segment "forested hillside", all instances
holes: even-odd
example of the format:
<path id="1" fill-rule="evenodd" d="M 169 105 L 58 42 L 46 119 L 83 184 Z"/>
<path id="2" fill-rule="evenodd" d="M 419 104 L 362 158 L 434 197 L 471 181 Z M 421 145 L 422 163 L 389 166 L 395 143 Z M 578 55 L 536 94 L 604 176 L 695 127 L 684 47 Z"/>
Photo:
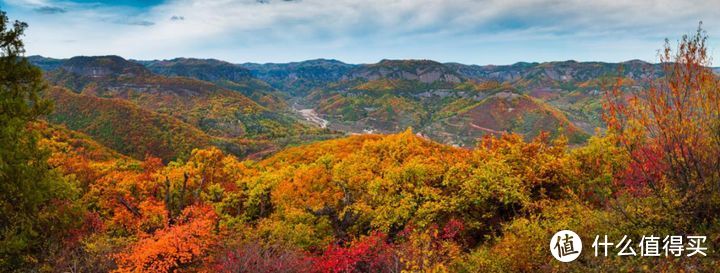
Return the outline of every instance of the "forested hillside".
<path id="1" fill-rule="evenodd" d="M 441 63 L 429 60 L 383 60 L 375 64 L 351 65 L 332 60 L 315 60 L 288 64 L 242 64 L 238 66 L 250 70 L 252 75 L 267 82 L 274 87 L 298 108 L 311 108 L 327 121 L 331 129 L 355 133 L 373 132 L 396 133 L 411 127 L 420 133 L 442 143 L 470 147 L 475 146 L 475 138 L 487 134 L 499 135 L 498 132 L 512 132 L 522 134 L 529 140 L 542 131 L 548 131 L 555 135 L 564 134 L 574 143 L 583 143 L 596 129 L 605 127 L 601 118 L 602 89 L 611 87 L 618 76 L 624 79 L 623 88 L 627 90 L 643 88 L 663 73 L 660 66 L 639 61 L 631 61 L 619 63 L 581 62 L 518 63 L 513 65 L 495 66 L 466 65 L 455 63 Z M 526 96 L 511 95 L 512 101 L 490 110 L 485 114 L 497 116 L 498 123 L 466 114 L 471 108 L 486 105 L 499 105 L 491 97 L 500 92 L 508 92 Z M 163 62 L 145 63 L 150 67 Z"/>
<path id="2" fill-rule="evenodd" d="M 657 272 L 716 272 L 720 262 L 720 85 L 712 69 L 704 31 L 683 37 L 676 48 L 667 43 L 657 66 L 635 61 L 619 64 L 569 62 L 479 67 L 422 60 L 386 61 L 370 65 L 350 65 L 329 59 L 287 64 L 233 64 L 208 60 L 129 61 L 117 56 L 77 57 L 64 60 L 24 56 L 23 23 L 12 23 L 0 12 L 0 272 Z M 605 235 L 615 242 L 627 236 L 635 246 L 647 236 L 705 236 L 703 253 L 658 252 L 658 256 L 635 257 L 595 254 L 592 239 Z M 567 264 L 554 259 L 547 244 L 559 230 L 574 230 L 583 240 L 584 249 L 577 260 Z M 331 122 L 330 129 L 316 127 L 294 111 L 307 106 Z"/>
<path id="3" fill-rule="evenodd" d="M 336 137 L 337 133 L 313 127 L 299 120 L 284 101 L 265 83 L 248 78 L 249 72 L 241 68 L 236 71 L 228 68 L 220 62 L 214 64 L 220 67 L 216 70 L 203 67 L 192 69 L 183 68 L 182 63 L 199 64 L 207 61 L 180 60 L 176 63 L 165 64 L 163 69 L 154 69 L 168 76 L 159 75 L 139 64 L 116 56 L 101 56 L 97 57 L 77 57 L 65 60 L 31 57 L 27 59 L 45 70 L 45 77 L 52 88 L 46 95 L 55 102 L 55 111 L 48 116 L 48 120 L 88 134 L 104 145 L 138 159 L 148 156 L 160 157 L 166 162 L 188 156 L 193 149 L 214 146 L 237 156 L 261 156 L 287 145 L 331 137 Z M 208 74 L 197 74 L 200 68 Z M 218 83 L 213 83 L 199 79 L 212 80 Z"/>
<path id="4" fill-rule="evenodd" d="M 599 128 L 605 127 L 601 117 L 602 90 L 614 85 L 617 77 L 623 78 L 623 90 L 645 89 L 655 78 L 663 76 L 662 66 L 635 60 L 621 63 L 577 62 L 520 63 L 500 66 L 484 66 L 437 62 L 429 60 L 383 60 L 377 63 L 355 65 L 324 59 L 282 64 L 234 64 L 212 59 L 177 58 L 170 60 L 136 61 L 125 64 L 140 70 L 139 63 L 150 70 L 137 75 L 152 73 L 169 77 L 178 82 L 173 88 L 186 88 L 200 84 L 178 76 L 211 82 L 220 87 L 238 92 L 269 111 L 298 117 L 297 110 L 312 109 L 328 128 L 336 131 L 354 133 L 397 133 L 409 128 L 442 143 L 473 148 L 478 136 L 511 132 L 524 135 L 528 141 L 543 131 L 551 132 L 553 136 L 564 134 L 575 144 L 582 143 Z M 59 72 L 63 66 L 73 65 L 78 58 L 62 60 L 32 56 L 29 60 L 47 71 L 52 82 L 67 85 L 78 85 L 77 75 Z M 224 133 L 241 134 L 238 128 L 226 125 L 228 118 L 210 121 Z M 157 84 L 157 78 L 146 83 L 123 83 L 124 88 L 142 88 L 148 84 Z M 506 103 L 498 103 L 496 93 L 512 93 L 517 95 L 503 96 Z M 495 118 L 485 118 L 469 113 L 473 108 Z M 187 122 L 191 115 L 179 111 L 177 117 Z M 110 62 L 97 66 L 96 72 L 101 73 Z M 80 86 L 70 86 L 72 90 L 81 90 L 84 86 L 80 80 Z M 260 129 L 267 131 L 277 131 L 277 128 Z M 121 70 L 108 75 L 122 75 Z M 217 88 L 199 85 L 200 89 Z"/>

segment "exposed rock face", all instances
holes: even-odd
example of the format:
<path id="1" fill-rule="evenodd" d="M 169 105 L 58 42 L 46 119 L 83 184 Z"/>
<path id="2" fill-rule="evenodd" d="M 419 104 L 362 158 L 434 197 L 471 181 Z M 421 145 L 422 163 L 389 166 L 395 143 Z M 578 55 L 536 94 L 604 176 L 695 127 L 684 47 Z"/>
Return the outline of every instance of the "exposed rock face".
<path id="1" fill-rule="evenodd" d="M 117 76 L 129 76 L 131 77 L 151 74 L 151 72 L 142 65 L 128 61 L 118 56 L 108 56 L 88 57 L 82 56 L 80 57 L 74 57 L 64 62 L 59 68 L 77 75 L 98 78 L 98 77 Z"/>
<path id="2" fill-rule="evenodd" d="M 494 97 L 501 99 L 508 100 L 516 98 L 521 96 L 519 94 L 506 91 L 502 91 L 494 95 Z"/>
<path id="3" fill-rule="evenodd" d="M 208 83 L 188 78 L 169 78 L 155 74 L 139 63 L 129 61 L 117 56 L 100 56 L 96 57 L 74 57 L 65 61 L 58 69 L 51 71 L 46 74 L 49 82 L 69 88 L 75 92 L 87 91 L 93 94 L 106 97 L 130 97 L 135 93 L 139 93 L 159 95 L 169 95 L 182 97 L 206 95 L 220 91 L 219 87 Z"/>

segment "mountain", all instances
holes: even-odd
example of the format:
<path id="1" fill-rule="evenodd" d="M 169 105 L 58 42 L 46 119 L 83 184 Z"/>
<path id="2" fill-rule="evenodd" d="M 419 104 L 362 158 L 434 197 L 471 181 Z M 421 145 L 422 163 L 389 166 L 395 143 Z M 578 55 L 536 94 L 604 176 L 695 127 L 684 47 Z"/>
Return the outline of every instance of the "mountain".
<path id="1" fill-rule="evenodd" d="M 569 61 L 538 63 L 530 63 L 522 62 L 511 65 L 489 65 L 483 66 L 452 63 L 443 64 L 464 77 L 476 80 L 493 80 L 503 82 L 510 82 L 517 86 L 529 88 L 571 87 L 576 84 L 603 78 L 620 76 L 638 80 L 645 80 L 658 75 L 663 70 L 657 65 L 635 60 L 619 63 L 589 62 L 579 62 L 570 60 Z"/>
<path id="2" fill-rule="evenodd" d="M 301 100 L 317 111 L 322 118 L 328 119 L 330 128 L 358 133 L 370 131 L 393 133 L 412 127 L 436 140 L 457 144 L 472 145 L 480 132 L 469 127 L 465 133 L 451 126 L 440 126 L 441 122 L 454 121 L 446 118 L 466 119 L 462 112 L 479 103 L 489 95 L 502 91 L 507 91 L 521 96 L 521 100 L 526 100 L 528 107 L 520 107 L 514 115 L 502 115 L 500 119 L 524 118 L 528 121 L 534 114 L 522 112 L 526 109 L 547 109 L 547 121 L 538 126 L 497 126 L 494 130 L 520 132 L 529 137 L 536 136 L 541 130 L 556 135 L 559 127 L 564 127 L 574 142 L 581 142 L 598 127 L 602 127 L 601 110 L 602 90 L 614 85 L 618 76 L 623 78 L 624 89 L 644 88 L 654 79 L 662 75 L 660 66 L 636 60 L 620 63 L 587 62 L 565 61 L 560 62 L 532 63 L 523 62 L 510 65 L 467 65 L 456 63 L 441 63 L 429 60 L 383 60 L 375 64 L 356 65 L 336 81 L 315 88 Z"/>
<path id="3" fill-rule="evenodd" d="M 116 56 L 80 57 L 62 60 L 33 56 L 28 59 L 47 70 L 48 81 L 79 93 L 104 98 L 113 98 L 128 101 L 145 110 L 170 116 L 201 131 L 211 137 L 222 138 L 274 139 L 321 132 L 306 126 L 308 122 L 298 121 L 301 115 L 310 122 L 327 126 L 332 130 L 350 133 L 395 133 L 410 128 L 437 141 L 465 146 L 473 145 L 479 136 L 503 132 L 518 132 L 530 139 L 545 130 L 552 135 L 565 134 L 575 143 L 581 142 L 598 127 L 602 127 L 601 110 L 602 89 L 613 85 L 618 76 L 623 77 L 623 88 L 644 88 L 653 77 L 661 76 L 659 65 L 636 60 L 618 63 L 564 61 L 560 62 L 532 63 L 522 62 L 510 65 L 468 65 L 457 63 L 442 63 L 430 60 L 385 60 L 372 64 L 348 64 L 335 60 L 320 59 L 289 63 L 236 64 L 214 59 L 178 58 L 169 60 L 129 61 Z"/>
<path id="4" fill-rule="evenodd" d="M 126 60 L 118 56 L 104 56 L 94 57 L 81 56 L 74 57 L 63 62 L 57 69 L 70 73 L 79 78 L 84 78 L 91 82 L 94 78 L 98 79 L 109 78 L 125 78 L 148 77 L 153 74 L 143 66 Z M 81 86 L 77 88 L 83 88 Z"/>
<path id="5" fill-rule="evenodd" d="M 66 60 L 60 59 L 49 58 L 37 55 L 32 55 L 34 56 L 28 56 L 27 58 L 29 62 L 45 71 L 53 70 L 57 68 L 62 65 L 62 63 Z"/>
<path id="6" fill-rule="evenodd" d="M 277 110 L 260 105 L 240 92 L 209 82 L 187 77 L 158 75 L 140 63 L 126 60 L 117 56 L 98 56 L 94 57 L 76 57 L 63 60 L 38 57 L 29 58 L 30 62 L 38 63 L 46 69 L 45 76 L 53 90 L 46 95 L 55 102 L 55 110 L 48 118 L 49 122 L 66 126 L 70 129 L 84 133 L 106 146 L 139 160 L 148 155 L 159 157 L 166 161 L 187 157 L 193 149 L 214 146 L 234 155 L 254 157 L 263 156 L 285 146 L 331 137 L 335 134 L 323 129 L 314 127 L 296 117 L 287 107 Z M 259 80 L 251 79 L 271 88 Z"/>
<path id="7" fill-rule="evenodd" d="M 435 121 L 422 130 L 423 134 L 442 142 L 472 147 L 477 139 L 485 135 L 499 135 L 503 133 L 510 132 L 522 134 L 528 139 L 536 137 L 542 131 L 550 132 L 552 136 L 563 134 L 567 136 L 572 144 L 584 141 L 589 135 L 568 120 L 564 114 L 551 106 L 539 100 L 529 96 L 506 91 L 502 91 L 489 96 L 477 103 L 461 110 L 455 115 Z"/>
<path id="8" fill-rule="evenodd" d="M 250 63 L 241 64 L 241 66 L 251 71 L 254 76 L 268 83 L 272 86 L 278 89 L 289 93 L 293 95 L 300 95 L 305 94 L 312 89 L 324 86 L 330 83 L 338 81 L 350 71 L 355 65 L 348 64 L 335 60 L 317 59 L 308 61 L 285 63 L 268 63 L 264 64 Z"/>
<path id="9" fill-rule="evenodd" d="M 535 137 L 543 130 L 555 136 L 561 133 L 569 137 L 574 144 L 585 140 L 587 133 L 570 121 L 566 114 L 544 101 L 522 93 L 510 85 L 493 82 L 480 83 L 469 81 L 459 84 L 455 84 L 439 81 L 432 83 L 423 83 L 418 80 L 398 80 L 382 79 L 369 81 L 346 88 L 322 90 L 318 88 L 305 99 L 314 104 L 314 109 L 325 118 L 329 120 L 330 128 L 338 130 L 360 133 L 367 132 L 392 133 L 411 127 L 421 134 L 441 142 L 464 146 L 473 146 L 478 138 L 484 135 L 511 132 L 523 134 L 528 139 Z M 438 84 L 447 84 L 439 88 Z"/>
<path id="10" fill-rule="evenodd" d="M 242 94 L 204 81 L 182 77 L 168 77 L 155 74 L 141 64 L 125 60 L 116 56 L 102 56 L 100 57 L 75 57 L 64 62 L 62 66 L 47 73 L 48 80 L 53 84 L 66 87 L 77 93 L 106 98 L 116 98 L 129 101 L 147 110 L 169 115 L 192 125 L 213 136 L 224 137 L 278 137 L 296 134 L 304 130 L 303 126 L 290 117 L 265 108 Z"/>
<path id="11" fill-rule="evenodd" d="M 180 155 L 188 155 L 195 148 L 208 147 L 212 141 L 210 136 L 186 123 L 180 121 L 172 117 L 143 109 L 130 102 L 119 99 L 100 98 L 95 96 L 78 94 L 64 88 L 56 87 L 50 89 L 49 96 L 55 103 L 54 111 L 48 118 L 48 122 L 64 125 L 68 128 L 88 135 L 100 143 L 123 154 L 141 159 L 148 155 L 156 156 L 169 161 Z"/>
<path id="12" fill-rule="evenodd" d="M 132 161 L 132 159 L 96 141 L 90 136 L 78 131 L 71 130 L 63 125 L 52 124 L 44 121 L 41 121 L 31 124 L 34 130 L 40 133 L 40 144 L 51 151 L 52 157 L 62 157 L 56 160 L 66 160 L 62 163 L 68 163 L 67 159 L 73 157 L 81 157 L 85 159 L 99 163 L 103 162 L 119 160 Z"/>
<path id="13" fill-rule="evenodd" d="M 223 61 L 212 59 L 178 58 L 172 60 L 140 61 L 135 61 L 148 68 L 152 72 L 160 75 L 185 77 L 197 79 L 210 82 L 216 82 L 227 81 L 240 82 L 252 79 L 252 75 L 249 70 L 237 65 Z"/>
<path id="14" fill-rule="evenodd" d="M 437 82 L 459 83 L 463 80 L 463 76 L 454 71 L 449 67 L 437 62 L 429 60 L 383 60 L 376 64 L 360 65 L 350 70 L 342 79 L 345 80 L 362 79 L 367 80 L 389 79 L 404 80 L 416 80 L 422 83 L 430 84 Z"/>
<path id="15" fill-rule="evenodd" d="M 287 100 L 314 107 L 318 113 L 335 122 L 333 128 L 348 131 L 361 132 L 360 128 L 373 129 L 385 132 L 396 132 L 405 126 L 417 126 L 437 111 L 471 105 L 467 100 L 449 101 L 448 97 L 458 97 L 449 93 L 442 96 L 444 103 L 418 104 L 404 98 L 391 97 L 403 92 L 406 98 L 408 93 L 441 94 L 448 90 L 462 89 L 480 83 L 497 82 L 511 85 L 519 92 L 541 100 L 563 112 L 572 123 L 589 133 L 602 124 L 600 117 L 600 90 L 613 84 L 617 75 L 627 79 L 627 88 L 637 88 L 646 85 L 650 79 L 661 75 L 659 65 L 633 60 L 621 63 L 585 62 L 568 61 L 540 63 L 521 62 L 511 65 L 467 65 L 456 63 L 441 63 L 429 60 L 383 60 L 374 64 L 349 65 L 333 60 L 314 60 L 305 62 L 282 64 L 246 64 L 240 65 L 251 70 L 253 74 L 275 83 Z M 375 89 L 376 96 L 383 87 L 394 92 L 388 97 L 365 96 L 354 91 L 364 89 Z M 372 119 L 375 124 L 366 125 L 362 118 Z M 385 113 L 370 113 L 377 109 L 386 109 Z M 393 113 L 403 113 L 412 111 L 405 117 Z M 439 115 L 448 115 L 446 111 Z"/>
<path id="16" fill-rule="evenodd" d="M 179 158 L 185 158 L 195 149 L 215 146 L 231 154 L 242 157 L 259 157 L 290 144 L 327 138 L 326 136 L 310 134 L 304 138 L 294 138 L 272 141 L 261 139 L 228 138 L 209 135 L 196 127 L 172 116 L 144 109 L 129 101 L 115 98 L 101 98 L 93 95 L 79 94 L 62 87 L 53 87 L 48 91 L 48 96 L 55 104 L 54 110 L 47 118 L 50 123 L 63 125 L 69 129 L 86 134 L 99 143 L 123 154 L 138 159 L 142 159 L 149 155 L 161 158 L 166 162 Z"/>
<path id="17" fill-rule="evenodd" d="M 239 92 L 257 103 L 274 111 L 282 111 L 287 112 L 290 110 L 286 101 L 287 96 L 272 87 L 265 82 L 254 77 L 250 71 L 236 64 L 213 59 L 176 58 L 171 60 L 137 61 L 133 61 L 143 65 L 156 74 L 171 77 L 183 77 L 192 78 L 213 83 L 224 88 Z"/>

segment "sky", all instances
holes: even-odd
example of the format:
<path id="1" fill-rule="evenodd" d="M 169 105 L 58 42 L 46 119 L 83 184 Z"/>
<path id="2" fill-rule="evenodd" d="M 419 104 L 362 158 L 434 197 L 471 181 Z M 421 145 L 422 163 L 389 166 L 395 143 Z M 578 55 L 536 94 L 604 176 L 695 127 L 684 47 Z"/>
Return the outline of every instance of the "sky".
<path id="1" fill-rule="evenodd" d="M 713 57 L 720 45 L 720 0 L 403 0 L 127 0 L 115 1 L 93 0 L 0 0 L 0 10 L 6 11 L 11 20 L 26 21 L 29 25 L 25 39 L 27 54 L 61 58 L 83 55 L 117 55 L 127 58 L 148 60 L 180 57 L 213 58 L 237 63 L 252 62 L 287 62 L 321 58 L 336 59 L 350 63 L 373 63 L 383 59 L 423 59 L 470 64 L 510 64 L 521 61 L 530 62 L 561 61 L 567 60 L 616 62 L 636 59 L 655 62 L 666 37 L 674 44 L 684 34 L 693 34 L 701 20 L 710 38 L 709 45 Z"/>

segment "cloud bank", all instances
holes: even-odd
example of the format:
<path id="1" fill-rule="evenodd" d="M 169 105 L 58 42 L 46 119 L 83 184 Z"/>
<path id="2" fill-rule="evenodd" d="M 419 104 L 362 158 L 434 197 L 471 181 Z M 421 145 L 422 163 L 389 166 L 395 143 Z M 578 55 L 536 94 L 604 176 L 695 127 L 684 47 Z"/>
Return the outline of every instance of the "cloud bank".
<path id="1" fill-rule="evenodd" d="M 316 58 L 335 58 L 354 63 L 373 62 L 383 58 L 422 58 L 478 64 L 506 64 L 518 61 L 583 60 L 617 61 L 637 58 L 652 61 L 664 38 L 677 39 L 681 35 L 693 31 L 701 19 L 711 38 L 711 46 L 716 44 L 713 33 L 720 33 L 720 20 L 716 14 L 720 7 L 720 2 L 713 0 L 689 0 L 685 1 L 655 0 L 620 1 L 550 0 L 305 0 L 242 0 L 106 1 L 11 0 L 0 5 L 12 18 L 29 22 L 27 48 L 29 53 L 58 57 L 81 55 L 115 54 L 131 58 L 209 57 L 233 61 L 278 62 Z"/>

